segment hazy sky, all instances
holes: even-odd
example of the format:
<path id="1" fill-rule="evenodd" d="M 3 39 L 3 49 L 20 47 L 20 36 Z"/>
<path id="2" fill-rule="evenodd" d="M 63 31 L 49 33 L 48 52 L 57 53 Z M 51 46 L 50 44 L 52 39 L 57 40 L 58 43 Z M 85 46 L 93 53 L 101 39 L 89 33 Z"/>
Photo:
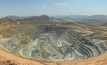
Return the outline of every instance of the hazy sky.
<path id="1" fill-rule="evenodd" d="M 33 16 L 46 14 L 49 15 L 94 15 L 98 14 L 107 15 L 107 0 L 0 0 L 0 17 L 6 16 L 9 15 L 25 16 Z"/>

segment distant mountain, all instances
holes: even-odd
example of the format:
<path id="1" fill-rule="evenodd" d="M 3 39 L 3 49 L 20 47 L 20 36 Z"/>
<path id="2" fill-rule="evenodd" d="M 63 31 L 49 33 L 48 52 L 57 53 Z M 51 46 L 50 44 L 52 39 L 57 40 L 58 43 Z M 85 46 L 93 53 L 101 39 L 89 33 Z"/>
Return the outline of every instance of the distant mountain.
<path id="1" fill-rule="evenodd" d="M 7 16 L 3 18 L 10 18 L 15 20 L 19 19 L 23 19 L 27 17 L 14 16 L 15 15 L 11 16 Z"/>
<path id="2" fill-rule="evenodd" d="M 102 20 L 107 20 L 107 15 L 94 15 L 90 16 L 86 15 L 76 15 L 64 16 L 60 16 L 56 15 L 58 16 L 52 16 L 55 18 L 59 18 L 67 20 L 87 20 L 91 19 Z"/>
<path id="3" fill-rule="evenodd" d="M 64 19 L 62 20 L 72 21 L 80 23 L 91 24 L 99 24 L 107 22 L 107 15 L 94 15 L 90 16 L 86 15 L 72 15 L 68 16 L 52 16 L 55 18 Z"/>
<path id="4" fill-rule="evenodd" d="M 47 15 L 42 15 L 40 16 L 32 16 L 26 17 L 12 16 L 7 16 L 1 19 L 0 20 L 1 23 L 7 23 L 5 22 L 12 23 L 18 23 L 27 24 L 25 23 L 29 24 L 32 23 L 30 24 L 37 23 L 41 23 L 45 24 L 54 23 L 67 23 L 69 22 L 62 19 L 50 17 Z"/>
<path id="5" fill-rule="evenodd" d="M 46 15 L 36 16 L 30 16 L 26 17 L 16 16 L 12 15 L 14 16 L 7 16 L 2 18 L 10 18 L 15 20 L 20 19 L 24 19 L 37 18 L 48 19 L 50 17 Z"/>
<path id="6" fill-rule="evenodd" d="M 44 19 L 53 18 L 53 17 L 58 19 L 69 20 L 106 20 L 107 22 L 107 15 L 94 15 L 90 16 L 86 15 L 76 15 L 62 16 L 58 15 L 50 17 L 46 15 L 43 15 L 39 16 L 30 16 L 26 17 L 16 16 L 7 16 L 3 18 L 9 18 L 17 20 L 18 19 L 23 19 L 36 18 L 43 18 Z"/>
<path id="7" fill-rule="evenodd" d="M 89 17 L 86 15 L 76 15 L 64 16 L 57 15 L 52 17 L 57 18 L 68 20 L 72 20 L 70 19 L 75 20 L 85 18 Z"/>

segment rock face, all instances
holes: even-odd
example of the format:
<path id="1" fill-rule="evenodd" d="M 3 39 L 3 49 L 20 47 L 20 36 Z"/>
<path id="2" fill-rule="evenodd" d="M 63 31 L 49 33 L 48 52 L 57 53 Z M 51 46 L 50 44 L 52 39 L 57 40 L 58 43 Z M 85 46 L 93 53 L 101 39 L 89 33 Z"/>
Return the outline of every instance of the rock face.
<path id="1" fill-rule="evenodd" d="M 61 45 L 62 43 L 62 46 L 60 48 L 63 53 L 63 54 L 68 55 L 66 54 L 71 54 L 72 57 L 76 59 L 86 59 L 92 57 L 94 57 L 100 55 L 101 53 L 98 47 L 90 42 L 90 41 L 79 35 L 79 34 L 72 30 L 68 30 L 66 31 L 62 34 L 59 36 L 59 41 Z"/>
<path id="2" fill-rule="evenodd" d="M 107 43 L 105 42 L 101 42 L 96 44 L 96 42 L 93 42 L 89 40 L 88 41 L 89 37 L 88 39 L 81 35 L 77 32 L 71 29 L 66 29 L 62 30 L 57 28 L 57 30 L 55 27 L 56 30 L 49 28 L 49 29 L 46 28 L 42 30 L 43 31 L 38 32 L 39 34 L 37 36 L 33 35 L 32 37 L 32 34 L 31 32 L 31 34 L 32 38 L 31 36 L 30 38 L 27 36 L 23 37 L 19 34 L 12 36 L 14 37 L 6 38 L 2 38 L 1 36 L 0 43 L 0 47 L 1 47 L 6 50 L 14 54 L 16 54 L 23 57 L 35 59 L 50 61 L 69 61 L 82 59 L 86 59 L 98 56 L 106 52 L 107 47 Z M 37 33 L 37 31 L 33 31 L 34 35 L 35 34 Z M 28 35 L 30 36 L 30 34 Z M 47 31 L 48 30 L 48 33 Z"/>

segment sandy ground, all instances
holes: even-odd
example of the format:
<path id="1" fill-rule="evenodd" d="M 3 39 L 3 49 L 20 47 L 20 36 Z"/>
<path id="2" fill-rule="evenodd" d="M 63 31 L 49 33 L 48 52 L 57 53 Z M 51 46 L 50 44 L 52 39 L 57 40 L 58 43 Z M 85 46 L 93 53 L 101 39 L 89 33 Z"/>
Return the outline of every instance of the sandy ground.
<path id="1" fill-rule="evenodd" d="M 100 56 L 92 59 L 85 60 L 81 60 L 68 62 L 48 62 L 36 60 L 28 59 L 20 57 L 17 56 L 9 53 L 1 49 L 0 50 L 0 65 L 107 65 L 107 55 Z"/>

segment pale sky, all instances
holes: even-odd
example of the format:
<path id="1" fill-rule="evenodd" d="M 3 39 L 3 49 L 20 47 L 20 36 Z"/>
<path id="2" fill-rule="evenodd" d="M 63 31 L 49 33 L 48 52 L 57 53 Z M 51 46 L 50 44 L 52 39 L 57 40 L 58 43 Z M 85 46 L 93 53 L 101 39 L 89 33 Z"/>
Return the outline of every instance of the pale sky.
<path id="1" fill-rule="evenodd" d="M 55 15 L 107 15 L 107 0 L 0 0 L 0 17 L 8 16 L 9 15 L 24 16 L 33 16 L 44 15 L 44 14 L 52 16 Z"/>

